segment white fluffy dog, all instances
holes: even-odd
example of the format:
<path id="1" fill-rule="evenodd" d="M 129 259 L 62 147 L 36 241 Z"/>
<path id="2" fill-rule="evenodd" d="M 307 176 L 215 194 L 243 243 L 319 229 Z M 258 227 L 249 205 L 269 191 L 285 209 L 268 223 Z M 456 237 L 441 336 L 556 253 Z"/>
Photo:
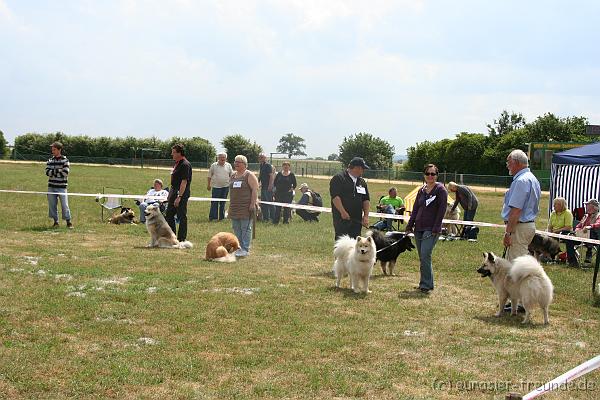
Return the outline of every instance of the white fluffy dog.
<path id="1" fill-rule="evenodd" d="M 370 275 L 376 260 L 376 246 L 374 241 L 370 236 L 353 239 L 346 235 L 344 235 L 335 242 L 334 249 L 334 258 L 335 260 L 333 268 L 336 279 L 336 288 L 340 287 L 341 279 L 346 275 L 350 275 L 351 288 L 356 293 L 362 292 L 366 293 L 370 292 L 368 288 Z"/>
<path id="2" fill-rule="evenodd" d="M 498 295 L 499 306 L 496 316 L 501 316 L 507 299 L 510 298 L 512 307 L 511 314 L 516 316 L 517 310 L 517 305 L 520 300 L 525 310 L 524 324 L 530 322 L 530 313 L 534 306 L 539 306 L 543 311 L 545 324 L 549 323 L 548 309 L 553 299 L 553 284 L 539 263 L 534 257 L 527 255 L 519 257 L 511 262 L 491 253 L 484 253 L 483 265 L 477 271 L 484 277 L 490 277 Z"/>

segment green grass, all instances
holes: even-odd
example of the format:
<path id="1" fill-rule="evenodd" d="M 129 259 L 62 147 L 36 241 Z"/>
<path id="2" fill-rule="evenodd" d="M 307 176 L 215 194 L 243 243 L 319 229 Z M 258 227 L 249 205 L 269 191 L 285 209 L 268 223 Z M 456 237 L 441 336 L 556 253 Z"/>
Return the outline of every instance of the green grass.
<path id="1" fill-rule="evenodd" d="M 416 252 L 400 256 L 396 277 L 383 277 L 377 265 L 368 296 L 355 295 L 346 289 L 334 291 L 331 271 L 333 234 L 330 215 L 323 215 L 319 224 L 304 224 L 295 217 L 290 225 L 259 224 L 250 257 L 230 265 L 202 261 L 206 241 L 217 231 L 231 231 L 230 222 L 208 223 L 208 203 L 189 203 L 189 238 L 196 248 L 186 251 L 143 249 L 149 239 L 144 226 L 115 226 L 100 222 L 100 208 L 92 198 L 70 197 L 75 230 L 51 230 L 45 196 L 0 193 L 0 398 L 20 399 L 41 398 L 116 398 L 135 399 L 282 398 L 502 399 L 507 391 L 501 384 L 510 382 L 518 392 L 521 382 L 544 383 L 595 355 L 600 336 L 598 313 L 590 296 L 591 272 L 550 265 L 545 268 L 555 285 L 555 301 L 550 310 L 551 325 L 543 327 L 539 310 L 534 313 L 535 326 L 520 326 L 521 317 L 493 318 L 496 299 L 491 283 L 476 273 L 483 251 L 501 252 L 502 231 L 482 227 L 479 243 L 439 242 L 434 250 L 435 292 L 426 297 L 412 291 L 419 278 Z M 156 176 L 168 182 L 169 170 L 72 166 L 69 191 L 98 193 L 104 185 L 123 187 L 130 194 L 144 193 Z M 0 189 L 43 190 L 47 187 L 43 164 L 0 164 Z M 498 223 L 502 192 L 477 192 L 482 206 L 476 219 Z M 547 395 L 543 398 L 598 399 L 598 372 L 586 378 L 596 389 Z M 194 171 L 193 196 L 207 196 L 205 172 Z M 328 179 L 301 179 L 321 193 L 328 206 Z M 386 192 L 389 184 L 372 182 L 368 185 L 374 198 Z M 400 194 L 406 194 L 413 187 L 398 185 Z M 540 217 L 538 228 L 547 222 Z M 544 197 L 542 211 L 549 203 Z"/>

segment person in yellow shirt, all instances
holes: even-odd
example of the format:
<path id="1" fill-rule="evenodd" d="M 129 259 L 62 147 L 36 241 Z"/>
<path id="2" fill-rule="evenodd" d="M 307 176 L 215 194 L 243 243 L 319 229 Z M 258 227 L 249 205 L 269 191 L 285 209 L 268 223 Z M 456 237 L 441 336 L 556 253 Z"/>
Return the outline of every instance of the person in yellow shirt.
<path id="1" fill-rule="evenodd" d="M 556 197 L 553 202 L 553 208 L 554 210 L 551 214 L 547 230 L 548 232 L 565 234 L 571 232 L 573 228 L 573 215 L 571 211 L 567 207 L 565 198 L 561 197 Z"/>

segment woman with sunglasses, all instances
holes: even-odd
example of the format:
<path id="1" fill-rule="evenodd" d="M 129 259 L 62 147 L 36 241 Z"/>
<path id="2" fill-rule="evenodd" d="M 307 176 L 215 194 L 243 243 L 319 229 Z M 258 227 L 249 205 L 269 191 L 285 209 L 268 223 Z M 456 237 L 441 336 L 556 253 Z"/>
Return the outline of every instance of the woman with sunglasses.
<path id="1" fill-rule="evenodd" d="M 437 182 L 438 168 L 433 164 L 427 164 L 424 169 L 425 184 L 418 192 L 406 230 L 407 233 L 414 232 L 418 254 L 420 261 L 420 282 L 418 288 L 421 292 L 427 293 L 434 289 L 432 262 L 432 252 L 440 234 L 442 229 L 442 221 L 446 211 L 448 194 L 445 186 L 441 183 Z"/>

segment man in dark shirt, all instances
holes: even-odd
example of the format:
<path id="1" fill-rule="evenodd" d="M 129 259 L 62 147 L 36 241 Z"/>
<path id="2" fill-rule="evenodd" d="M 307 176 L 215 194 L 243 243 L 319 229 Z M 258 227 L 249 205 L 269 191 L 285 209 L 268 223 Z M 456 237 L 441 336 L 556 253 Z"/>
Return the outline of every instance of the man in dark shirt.
<path id="1" fill-rule="evenodd" d="M 272 165 L 266 162 L 266 154 L 262 153 L 259 155 L 260 169 L 259 174 L 260 196 L 261 201 L 266 201 L 273 202 L 273 186 L 275 175 Z M 261 206 L 262 221 L 270 223 L 274 216 L 274 207 L 275 206 L 261 203 L 260 208 Z"/>
<path id="2" fill-rule="evenodd" d="M 370 204 L 370 199 L 366 181 L 362 177 L 365 170 L 369 168 L 363 159 L 359 157 L 355 157 L 350 162 L 346 170 L 334 176 L 330 181 L 330 192 L 332 207 L 333 222 L 336 240 L 341 236 L 346 234 L 354 238 L 360 235 L 362 226 L 368 227 L 368 219 Z"/>
<path id="3" fill-rule="evenodd" d="M 185 153 L 183 145 L 179 144 L 175 144 L 172 148 L 172 157 L 175 162 L 171 175 L 171 187 L 168 198 L 168 204 L 166 212 L 166 219 L 173 232 L 177 234 L 177 239 L 181 242 L 186 240 L 187 234 L 187 203 L 190 196 L 190 186 L 192 178 L 192 167 L 189 161 L 185 157 Z M 179 231 L 176 230 L 175 215 L 179 221 Z"/>

